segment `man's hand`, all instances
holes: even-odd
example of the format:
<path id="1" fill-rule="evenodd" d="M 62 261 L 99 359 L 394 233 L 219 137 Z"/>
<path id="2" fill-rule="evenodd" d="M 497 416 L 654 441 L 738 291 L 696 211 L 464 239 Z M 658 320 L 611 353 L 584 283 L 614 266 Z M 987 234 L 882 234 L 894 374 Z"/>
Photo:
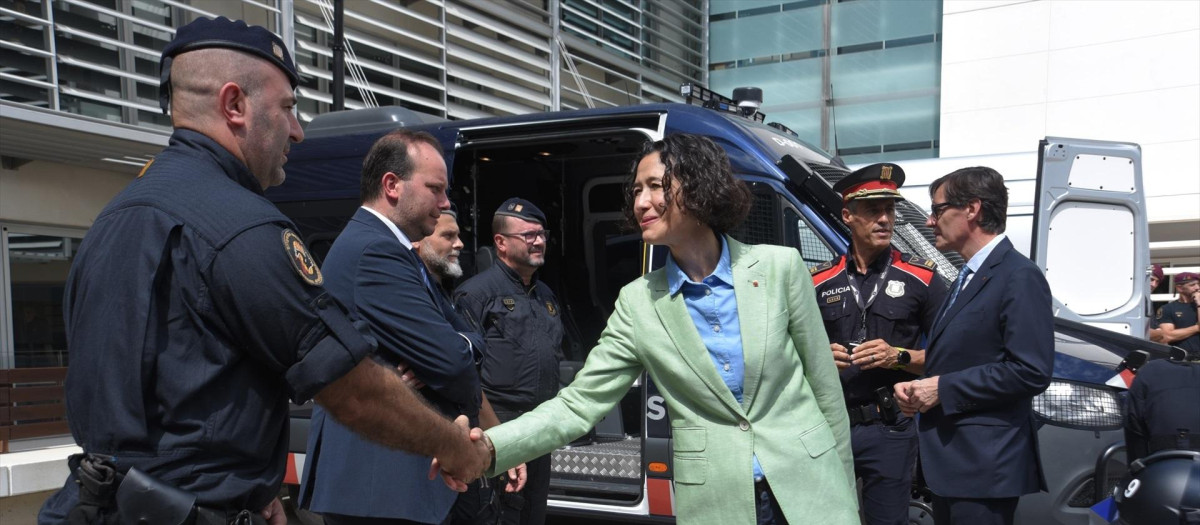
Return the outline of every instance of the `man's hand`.
<path id="1" fill-rule="evenodd" d="M 527 465 L 523 463 L 512 469 L 509 469 L 504 477 L 505 485 L 505 491 L 509 493 L 519 492 L 525 485 L 527 477 Z"/>
<path id="2" fill-rule="evenodd" d="M 468 484 L 482 475 L 491 463 L 492 457 L 483 439 L 487 439 L 479 428 L 468 431 L 468 420 L 466 416 L 458 416 L 454 422 L 462 431 L 462 439 L 444 445 L 445 451 L 432 461 L 429 473 L 429 479 L 434 479 L 440 470 L 445 485 L 458 492 L 465 492 Z"/>
<path id="3" fill-rule="evenodd" d="M 862 343 L 856 347 L 854 351 L 852 363 L 859 366 L 862 370 L 866 370 L 876 368 L 890 368 L 896 365 L 899 351 L 881 339 L 876 339 Z"/>
<path id="4" fill-rule="evenodd" d="M 414 390 L 420 391 L 425 385 L 420 379 L 416 377 L 410 366 L 406 363 L 400 362 L 396 367 L 401 379 L 404 383 L 407 386 Z"/>
<path id="5" fill-rule="evenodd" d="M 830 345 L 834 358 L 835 364 L 839 370 L 845 369 L 851 365 L 851 356 L 847 349 L 843 345 L 836 343 L 832 343 Z"/>
<path id="6" fill-rule="evenodd" d="M 276 497 L 265 507 L 259 511 L 260 515 L 267 521 L 268 525 L 287 525 L 287 519 L 285 511 L 280 500 Z"/>
<path id="7" fill-rule="evenodd" d="M 938 396 L 938 376 L 907 382 L 897 383 L 894 387 L 894 395 L 901 412 L 910 417 L 917 412 L 923 413 L 936 406 L 940 403 Z"/>

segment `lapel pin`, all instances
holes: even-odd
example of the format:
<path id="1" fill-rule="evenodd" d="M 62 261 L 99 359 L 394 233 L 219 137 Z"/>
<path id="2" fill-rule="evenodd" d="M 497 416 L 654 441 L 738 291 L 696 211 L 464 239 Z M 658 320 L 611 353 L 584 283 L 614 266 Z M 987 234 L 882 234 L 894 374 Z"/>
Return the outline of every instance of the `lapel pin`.
<path id="1" fill-rule="evenodd" d="M 754 287 L 758 287 L 759 286 L 759 282 L 757 280 L 753 280 L 752 282 L 752 286 Z"/>

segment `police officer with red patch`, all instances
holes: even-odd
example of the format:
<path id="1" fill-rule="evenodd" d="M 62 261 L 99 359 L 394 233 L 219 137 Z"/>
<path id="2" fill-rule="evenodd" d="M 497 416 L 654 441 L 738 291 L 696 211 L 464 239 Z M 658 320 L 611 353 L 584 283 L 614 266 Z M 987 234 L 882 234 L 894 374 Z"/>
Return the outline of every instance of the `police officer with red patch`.
<path id="1" fill-rule="evenodd" d="M 947 290 L 932 261 L 900 252 L 891 246 L 897 200 L 903 198 L 897 190 L 904 183 L 904 173 L 898 165 L 880 162 L 855 171 L 833 186 L 843 197 L 842 217 L 851 234 L 851 253 L 811 268 L 818 301 L 836 365 L 839 369 L 851 424 L 851 435 L 856 475 L 863 481 L 863 510 L 867 524 L 906 524 L 917 445 L 914 421 L 900 413 L 891 394 L 893 384 L 914 379 L 922 371 L 925 351 L 918 348 L 931 327 Z"/>

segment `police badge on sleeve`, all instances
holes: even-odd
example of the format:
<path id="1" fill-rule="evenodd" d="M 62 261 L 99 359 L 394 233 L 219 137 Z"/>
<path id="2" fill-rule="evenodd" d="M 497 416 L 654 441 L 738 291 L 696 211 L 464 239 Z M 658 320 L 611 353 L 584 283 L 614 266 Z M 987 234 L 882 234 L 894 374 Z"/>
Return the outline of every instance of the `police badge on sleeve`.
<path id="1" fill-rule="evenodd" d="M 282 239 L 286 255 L 293 268 L 299 275 L 304 282 L 314 286 L 319 286 L 323 284 L 323 277 L 315 261 L 298 235 L 292 229 L 286 228 L 282 231 Z"/>

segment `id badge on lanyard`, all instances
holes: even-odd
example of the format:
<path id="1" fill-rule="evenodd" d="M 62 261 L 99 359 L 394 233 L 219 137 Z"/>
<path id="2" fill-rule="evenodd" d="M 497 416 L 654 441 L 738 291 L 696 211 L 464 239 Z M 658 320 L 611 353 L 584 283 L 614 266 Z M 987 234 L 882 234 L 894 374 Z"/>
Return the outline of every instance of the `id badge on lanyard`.
<path id="1" fill-rule="evenodd" d="M 865 341 L 867 334 L 867 311 L 877 298 L 880 285 L 886 278 L 891 265 L 889 264 L 879 276 L 875 283 L 871 294 L 864 303 L 856 281 L 856 275 L 847 269 L 847 275 L 850 287 L 859 310 L 859 322 L 850 343 L 854 345 L 860 344 Z"/>

